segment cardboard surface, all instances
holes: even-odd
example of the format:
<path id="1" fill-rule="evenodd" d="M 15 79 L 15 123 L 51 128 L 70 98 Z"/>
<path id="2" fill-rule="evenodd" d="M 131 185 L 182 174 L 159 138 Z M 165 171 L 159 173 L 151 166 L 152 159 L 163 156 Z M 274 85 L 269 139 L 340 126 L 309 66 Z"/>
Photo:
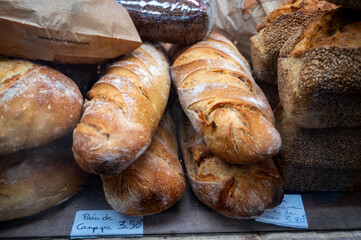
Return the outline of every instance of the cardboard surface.
<path id="1" fill-rule="evenodd" d="M 231 219 L 213 211 L 198 200 L 192 192 L 188 185 L 186 192 L 183 198 L 172 207 L 164 212 L 154 215 L 144 217 L 144 236 L 149 235 L 153 235 L 218 233 L 268 232 L 277 231 L 301 231 L 298 229 L 281 227 L 258 222 L 251 220 L 239 220 Z M 102 210 L 111 208 L 105 200 L 100 179 L 94 174 L 83 191 L 65 202 L 53 208 L 39 214 L 26 218 L 0 223 L 0 238 L 23 237 L 69 237 L 76 212 L 79 210 Z M 302 231 L 327 230 L 350 230 L 361 229 L 361 192 L 329 192 L 325 193 L 302 193 L 302 197 L 307 217 L 309 228 Z"/>

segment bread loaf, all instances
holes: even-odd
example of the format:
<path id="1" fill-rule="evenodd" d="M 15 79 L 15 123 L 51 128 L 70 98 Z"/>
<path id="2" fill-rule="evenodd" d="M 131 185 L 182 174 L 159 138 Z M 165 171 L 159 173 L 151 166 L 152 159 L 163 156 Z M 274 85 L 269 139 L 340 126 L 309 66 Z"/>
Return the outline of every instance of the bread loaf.
<path id="1" fill-rule="evenodd" d="M 299 126 L 305 128 L 355 127 L 361 127 L 361 45 L 361 17 L 360 12 L 352 9 L 339 8 L 314 18 L 300 35 L 296 37 L 300 40 L 296 43 L 285 45 L 280 54 L 278 65 L 278 79 L 280 100 L 284 108 L 288 118 Z"/>
<path id="2" fill-rule="evenodd" d="M 69 136 L 40 147 L 22 151 L 9 155 L 0 157 L 0 221 L 6 221 L 32 215 L 43 211 L 63 202 L 81 190 L 87 179 L 88 174 L 80 169 L 75 162 L 71 150 L 71 136 Z"/>
<path id="3" fill-rule="evenodd" d="M 0 58 L 0 156 L 13 153 L 20 150 L 37 146 L 48 143 L 69 133 L 74 129 L 80 117 L 83 100 L 81 93 L 75 83 L 63 74 L 48 67 L 39 65 L 28 61 L 20 60 L 12 60 Z"/>
<path id="4" fill-rule="evenodd" d="M 80 122 L 74 131 L 73 138 L 73 150 L 76 161 L 84 170 L 93 173 L 107 175 L 114 175 L 119 173 L 140 156 L 150 144 L 152 136 L 156 130 L 168 100 L 170 84 L 169 65 L 165 55 L 161 49 L 145 42 L 141 47 L 126 55 L 121 59 L 111 64 L 105 74 L 92 88 L 88 94 L 89 101 L 84 104 L 84 111 Z"/>
<path id="5" fill-rule="evenodd" d="M 140 157 L 121 173 L 111 177 L 101 176 L 103 182 L 103 186 L 106 198 L 109 204 L 117 211 L 123 214 L 134 216 L 140 216 L 154 214 L 162 211 L 170 207 L 183 196 L 185 189 L 185 181 L 182 167 L 178 160 L 177 143 L 174 134 L 174 127 L 169 115 L 167 113 L 161 121 L 149 147 Z"/>
<path id="6" fill-rule="evenodd" d="M 280 151 L 274 158 L 276 164 L 281 174 L 284 189 L 292 191 L 361 191 L 361 163 L 360 159 L 361 151 L 361 128 L 338 128 L 310 129 L 300 128 L 287 117 L 281 106 L 275 110 L 276 114 L 277 128 L 281 135 L 282 139 L 282 147 Z"/>
<path id="7" fill-rule="evenodd" d="M 332 9 L 336 8 L 336 6 L 325 1 L 313 0 L 292 0 L 283 6 L 277 9 L 264 18 L 258 25 L 257 28 L 258 34 L 252 37 L 251 38 L 251 46 L 252 62 L 256 79 L 268 83 L 277 84 L 277 58 L 278 60 L 280 50 L 286 42 L 292 42 L 296 41 L 295 35 L 300 32 L 302 32 L 305 27 L 315 16 L 325 13 Z"/>
<path id="8" fill-rule="evenodd" d="M 202 135 L 212 152 L 221 159 L 230 163 L 251 163 L 268 159 L 277 153 L 281 145 L 281 140 L 277 131 L 274 127 L 274 117 L 271 109 L 263 93 L 253 80 L 248 64 L 231 42 L 219 34 L 212 32 L 206 40 L 200 42 L 184 50 L 176 59 L 171 69 L 173 81 L 178 90 L 179 99 L 183 109 L 198 132 Z"/>
<path id="9" fill-rule="evenodd" d="M 266 209 L 272 208 L 280 204 L 283 198 L 283 192 L 279 173 L 272 160 L 268 159 L 260 163 L 240 165 L 228 164 L 222 161 L 211 152 L 201 137 L 194 129 L 188 121 L 182 125 L 180 133 L 181 137 L 181 144 L 185 165 L 191 186 L 195 194 L 202 202 L 223 215 L 233 218 L 253 218 L 258 216 L 263 213 Z"/>

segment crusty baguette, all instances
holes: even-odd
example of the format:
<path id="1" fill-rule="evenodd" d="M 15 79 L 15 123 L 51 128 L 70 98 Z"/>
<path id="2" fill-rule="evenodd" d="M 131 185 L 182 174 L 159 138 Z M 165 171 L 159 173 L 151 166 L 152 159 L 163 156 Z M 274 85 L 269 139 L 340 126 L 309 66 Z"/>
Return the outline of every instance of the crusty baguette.
<path id="1" fill-rule="evenodd" d="M 0 156 L 13 153 L 23 149 L 34 147 L 48 143 L 69 133 L 74 129 L 80 118 L 83 98 L 78 88 L 74 82 L 64 75 L 57 71 L 45 66 L 38 65 L 30 61 L 0 58 Z"/>
<path id="2" fill-rule="evenodd" d="M 154 214 L 162 211 L 170 207 L 183 196 L 185 189 L 185 181 L 182 167 L 178 159 L 177 144 L 174 134 L 174 127 L 170 115 L 166 114 L 161 121 L 149 147 L 140 157 L 121 173 L 111 177 L 101 176 L 103 182 L 103 186 L 106 198 L 109 204 L 117 211 L 123 214 L 134 216 L 139 216 Z"/>
<path id="3" fill-rule="evenodd" d="M 71 135 L 40 147 L 29 149 L 5 156 L 0 156 L 0 221 L 6 221 L 32 215 L 43 211 L 63 202 L 81 190 L 87 179 L 88 174 L 78 167 L 73 157 L 71 149 Z"/>
<path id="4" fill-rule="evenodd" d="M 286 42 L 291 42 L 296 41 L 295 35 L 303 30 L 314 17 L 337 7 L 336 6 L 325 1 L 313 0 L 292 0 L 285 5 L 275 10 L 264 18 L 257 26 L 257 30 L 259 33 L 251 38 L 251 46 L 252 62 L 256 80 L 273 84 L 277 84 L 277 61 L 280 50 Z"/>
<path id="5" fill-rule="evenodd" d="M 278 63 L 278 78 L 279 96 L 288 118 L 299 126 L 305 128 L 355 127 L 361 127 L 361 30 L 361 16 L 359 11 L 351 9 L 338 8 L 334 10 L 314 18 L 305 29 L 303 33 L 298 36 L 299 41 L 293 44 L 285 45 L 281 51 Z"/>
<path id="6" fill-rule="evenodd" d="M 168 60 L 162 50 L 146 42 L 139 48 L 110 65 L 104 76 L 94 85 L 88 94 L 89 101 L 84 104 L 84 111 L 80 122 L 74 131 L 73 153 L 77 162 L 85 171 L 98 174 L 113 175 L 119 173 L 140 156 L 149 145 L 163 113 L 169 96 L 170 81 Z"/>
<path id="7" fill-rule="evenodd" d="M 292 191 L 361 191 L 361 163 L 360 159 L 361 153 L 361 128 L 324 128 L 312 129 L 300 128 L 288 118 L 280 104 L 275 111 L 277 124 L 277 128 L 281 135 L 283 141 L 281 151 L 273 158 L 281 174 L 284 189 Z"/>
<path id="8" fill-rule="evenodd" d="M 180 133 L 181 137 L 181 144 L 184 161 L 192 189 L 195 194 L 202 202 L 210 207 L 214 210 L 232 218 L 253 218 L 258 216 L 266 210 L 274 207 L 281 203 L 283 198 L 283 191 L 281 183 L 281 178 L 276 167 L 271 159 L 259 163 L 239 165 L 229 164 L 223 162 L 211 152 L 201 137 L 194 129 L 187 120 L 181 127 Z"/>
<path id="9" fill-rule="evenodd" d="M 198 43 L 183 51 L 176 59 L 171 69 L 173 81 L 178 90 L 178 95 L 183 109 L 197 131 L 201 133 L 212 152 L 223 160 L 232 163 L 251 163 L 268 159 L 277 153 L 281 145 L 281 140 L 278 132 L 274 127 L 274 117 L 268 102 L 263 93 L 253 80 L 248 64 L 233 44 L 220 34 L 212 32 L 206 40 Z"/>

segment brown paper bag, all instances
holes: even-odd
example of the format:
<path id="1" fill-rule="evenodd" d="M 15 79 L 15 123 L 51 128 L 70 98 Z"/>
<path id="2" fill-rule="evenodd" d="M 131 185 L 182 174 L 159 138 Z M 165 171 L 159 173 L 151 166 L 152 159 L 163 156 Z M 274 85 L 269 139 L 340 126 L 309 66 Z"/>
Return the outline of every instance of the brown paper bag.
<path id="1" fill-rule="evenodd" d="M 116 57 L 125 53 L 131 51 L 140 46 L 141 40 L 135 27 L 130 17 L 124 7 L 114 0 L 75 0 L 71 1 L 57 0 L 1 0 L 0 5 L 0 54 L 5 56 L 52 61 L 56 61 L 62 63 L 93 63 Z"/>
<path id="2" fill-rule="evenodd" d="M 239 50 L 246 58 L 250 62 L 251 58 L 250 41 L 250 37 L 257 34 L 257 24 L 267 15 L 271 12 L 287 2 L 287 0 L 231 0 L 233 1 L 216 0 L 216 12 L 214 20 L 213 29 L 223 34 L 235 43 Z"/>

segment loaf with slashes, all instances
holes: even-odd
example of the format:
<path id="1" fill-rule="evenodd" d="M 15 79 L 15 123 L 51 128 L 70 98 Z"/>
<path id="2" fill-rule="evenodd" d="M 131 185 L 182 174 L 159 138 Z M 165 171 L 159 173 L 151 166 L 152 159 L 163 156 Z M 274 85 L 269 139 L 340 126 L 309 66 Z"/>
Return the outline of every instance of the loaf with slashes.
<path id="1" fill-rule="evenodd" d="M 193 126 L 203 137 L 212 152 L 218 157 L 227 162 L 236 164 L 251 163 L 266 160 L 275 155 L 279 151 L 281 144 L 281 138 L 274 126 L 274 116 L 265 96 L 252 77 L 248 63 L 231 42 L 220 34 L 212 32 L 207 39 L 180 51 L 171 68 L 172 79 L 177 89 L 180 102 L 184 111 L 190 120 Z"/>
<path id="2" fill-rule="evenodd" d="M 121 172 L 141 155 L 149 145 L 164 111 L 169 97 L 170 81 L 168 60 L 162 49 L 151 44 L 145 43 L 140 47 L 110 65 L 105 74 L 92 88 L 88 93 L 89 100 L 84 104 L 83 115 L 73 134 L 73 152 L 78 165 L 88 172 L 110 176 Z"/>

